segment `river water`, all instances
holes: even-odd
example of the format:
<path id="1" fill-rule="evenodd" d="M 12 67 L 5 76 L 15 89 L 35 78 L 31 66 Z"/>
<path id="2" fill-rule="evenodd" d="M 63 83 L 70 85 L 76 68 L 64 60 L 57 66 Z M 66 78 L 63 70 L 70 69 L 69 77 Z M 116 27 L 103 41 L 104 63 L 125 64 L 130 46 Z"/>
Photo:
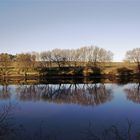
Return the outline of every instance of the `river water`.
<path id="1" fill-rule="evenodd" d="M 56 84 L 43 84 L 19 84 L 15 85 L 1 84 L 0 87 L 0 125 L 0 138 L 8 140 L 16 139 L 20 139 L 47 140 L 80 140 L 84 139 L 87 140 L 92 140 L 96 139 L 100 140 L 104 139 L 111 140 L 139 139 L 140 133 L 140 90 L 139 83 L 115 84 L 117 83 L 96 83 L 78 84 L 70 83 L 66 84 L 62 83 Z M 6 113 L 5 117 L 2 116 Z"/>

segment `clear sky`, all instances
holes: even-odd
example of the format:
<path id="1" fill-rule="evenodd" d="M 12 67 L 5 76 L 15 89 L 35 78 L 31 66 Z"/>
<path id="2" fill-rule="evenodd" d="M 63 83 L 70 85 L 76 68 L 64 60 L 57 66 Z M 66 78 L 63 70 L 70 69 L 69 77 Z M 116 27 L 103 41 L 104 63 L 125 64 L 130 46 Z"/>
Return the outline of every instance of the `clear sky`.
<path id="1" fill-rule="evenodd" d="M 140 46 L 140 0 L 0 0 L 0 52 L 6 52 L 14 54 L 16 53 L 25 52 L 37 51 L 39 52 L 56 48 L 79 48 L 83 46 L 96 45 L 103 48 L 110 50 L 114 53 L 114 61 L 121 61 L 124 57 L 126 51 Z"/>

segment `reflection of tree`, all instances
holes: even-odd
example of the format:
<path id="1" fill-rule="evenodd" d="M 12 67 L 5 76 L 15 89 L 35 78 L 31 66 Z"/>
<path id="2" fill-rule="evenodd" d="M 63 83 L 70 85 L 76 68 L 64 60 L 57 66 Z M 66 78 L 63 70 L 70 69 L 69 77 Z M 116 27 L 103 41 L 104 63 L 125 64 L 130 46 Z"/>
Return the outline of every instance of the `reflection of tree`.
<path id="1" fill-rule="evenodd" d="M 5 85 L 0 86 L 0 99 L 9 99 L 11 96 L 10 89 L 7 84 Z"/>
<path id="2" fill-rule="evenodd" d="M 140 103 L 140 83 L 137 84 L 130 86 L 131 87 L 124 90 L 125 91 L 127 95 L 127 99 L 132 101 L 136 103 Z"/>
<path id="3" fill-rule="evenodd" d="M 101 84 L 63 84 L 51 85 L 47 84 L 49 85 L 29 85 L 19 86 L 17 89 L 17 98 L 24 101 L 29 100 L 37 101 L 38 100 L 46 100 L 51 102 L 60 103 L 71 103 L 85 105 L 97 105 L 107 102 L 105 101 L 110 101 L 112 98 L 112 90 L 110 89 L 106 89 L 105 85 Z"/>
<path id="4" fill-rule="evenodd" d="M 37 101 L 35 100 L 40 100 L 41 99 L 40 96 L 41 96 L 40 91 L 40 87 L 37 85 L 20 85 L 22 86 L 18 86 L 17 89 L 17 98 L 18 98 L 23 101 L 30 100 Z"/>

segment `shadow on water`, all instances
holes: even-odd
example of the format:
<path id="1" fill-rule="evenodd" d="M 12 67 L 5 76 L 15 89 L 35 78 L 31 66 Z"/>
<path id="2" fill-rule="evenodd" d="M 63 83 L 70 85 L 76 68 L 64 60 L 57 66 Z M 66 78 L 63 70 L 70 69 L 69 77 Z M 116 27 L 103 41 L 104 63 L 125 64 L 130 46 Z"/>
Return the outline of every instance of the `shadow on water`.
<path id="1" fill-rule="evenodd" d="M 131 77 L 121 77 L 120 79 L 120 77 L 116 79 L 117 86 L 118 85 L 125 85 L 129 83 L 135 82 L 135 80 L 130 78 Z"/>

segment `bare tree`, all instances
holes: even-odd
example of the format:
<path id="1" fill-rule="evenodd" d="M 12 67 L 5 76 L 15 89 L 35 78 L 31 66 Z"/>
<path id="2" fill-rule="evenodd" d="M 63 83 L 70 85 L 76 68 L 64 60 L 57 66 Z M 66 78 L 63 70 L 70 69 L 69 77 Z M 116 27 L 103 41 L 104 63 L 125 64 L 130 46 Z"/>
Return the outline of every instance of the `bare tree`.
<path id="1" fill-rule="evenodd" d="M 88 55 L 86 59 L 86 61 L 90 62 L 90 64 L 91 62 L 93 66 L 97 66 L 98 62 L 99 63 L 109 62 L 112 61 L 113 57 L 113 53 L 110 51 L 108 51 L 102 48 L 100 48 L 96 46 L 89 46 L 91 47 L 87 47 L 85 52 L 87 52 L 87 56 Z"/>
<path id="2" fill-rule="evenodd" d="M 129 61 L 130 62 L 136 63 L 137 65 L 137 67 L 140 74 L 140 48 L 134 48 L 134 49 L 127 51 L 125 56 L 125 60 Z"/>
<path id="3" fill-rule="evenodd" d="M 16 58 L 17 66 L 17 68 L 18 66 L 20 70 L 24 71 L 25 78 L 27 75 L 27 73 L 30 68 L 34 68 L 35 60 L 35 55 L 32 55 L 27 53 L 25 54 L 18 54 Z"/>
<path id="4" fill-rule="evenodd" d="M 52 65 L 52 55 L 50 51 L 45 51 L 43 52 L 40 53 L 41 64 L 40 62 L 41 66 L 42 67 L 46 67 L 44 68 L 49 67 L 53 66 Z"/>
<path id="5" fill-rule="evenodd" d="M 40 53 L 38 52 L 34 52 L 34 51 L 31 53 L 34 57 L 35 55 L 35 61 L 40 61 Z"/>
<path id="6" fill-rule="evenodd" d="M 102 48 L 100 48 L 96 46 L 86 46 L 81 48 L 75 49 L 54 49 L 51 51 L 42 52 L 40 55 L 40 57 L 44 65 L 47 66 L 45 62 L 50 62 L 57 65 L 60 68 L 66 66 L 75 66 L 73 67 L 81 66 L 85 66 L 85 64 L 90 63 L 91 66 L 97 66 L 98 63 L 108 62 L 112 61 L 113 57 L 113 53 Z"/>
<path id="7" fill-rule="evenodd" d="M 54 49 L 53 51 L 52 49 L 52 54 L 50 59 L 55 63 L 57 64 L 59 68 L 63 67 L 64 66 L 66 61 L 67 61 L 67 57 L 64 55 L 64 51 L 60 49 Z"/>

